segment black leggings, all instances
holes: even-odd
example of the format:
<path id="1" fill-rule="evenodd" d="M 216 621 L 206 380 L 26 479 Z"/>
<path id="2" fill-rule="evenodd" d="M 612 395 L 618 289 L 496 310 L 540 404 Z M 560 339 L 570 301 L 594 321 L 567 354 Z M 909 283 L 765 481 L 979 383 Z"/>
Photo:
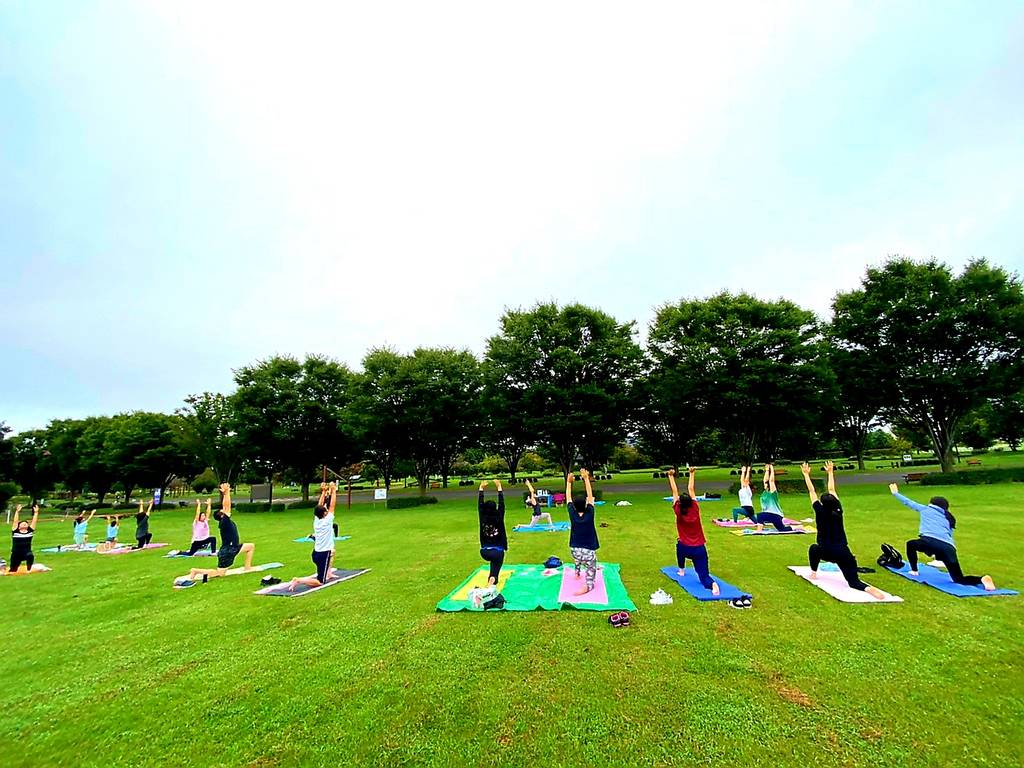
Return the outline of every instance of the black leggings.
<path id="1" fill-rule="evenodd" d="M 866 589 L 868 585 L 859 578 L 856 559 L 848 547 L 828 547 L 815 543 L 809 547 L 808 554 L 809 564 L 812 571 L 817 571 L 821 561 L 834 562 L 840 569 L 849 586 L 854 589 L 862 591 Z"/>
<path id="2" fill-rule="evenodd" d="M 332 524 L 333 529 L 333 533 L 334 537 L 338 537 L 339 533 L 339 528 L 337 523 Z"/>
<path id="3" fill-rule="evenodd" d="M 31 572 L 34 562 L 34 554 L 31 550 L 20 553 L 12 550 L 10 564 L 8 568 L 9 572 L 13 573 L 17 570 L 23 562 Z"/>
<path id="4" fill-rule="evenodd" d="M 195 555 L 199 550 L 208 546 L 211 552 L 216 552 L 217 548 L 216 538 L 211 536 L 203 540 L 196 541 L 192 541 L 190 549 L 187 554 L 191 556 Z"/>
<path id="5" fill-rule="evenodd" d="M 505 554 L 504 550 L 489 548 L 480 550 L 481 557 L 490 563 L 489 577 L 497 584 L 499 575 L 503 562 Z"/>
<path id="6" fill-rule="evenodd" d="M 140 549 L 144 547 L 150 543 L 152 539 L 152 533 L 148 533 L 141 537 L 137 537 L 137 545 L 132 549 Z"/>
<path id="7" fill-rule="evenodd" d="M 907 556 L 910 569 L 914 571 L 918 571 L 918 554 L 923 553 L 936 558 L 942 562 L 954 583 L 973 586 L 982 586 L 982 578 L 975 576 L 965 576 L 962 571 L 955 547 L 949 544 L 927 536 L 922 536 L 906 542 Z"/>
<path id="8" fill-rule="evenodd" d="M 762 512 L 756 516 L 755 522 L 759 524 L 770 524 L 774 526 L 777 531 L 784 532 L 793 531 L 792 527 L 784 523 L 784 517 L 780 514 L 768 512 Z"/>
<path id="9" fill-rule="evenodd" d="M 742 510 L 743 514 L 754 523 L 757 523 L 757 518 L 755 512 L 754 507 L 749 505 L 744 505 L 743 507 L 733 509 L 733 518 L 734 522 L 738 522 L 738 510 Z"/>

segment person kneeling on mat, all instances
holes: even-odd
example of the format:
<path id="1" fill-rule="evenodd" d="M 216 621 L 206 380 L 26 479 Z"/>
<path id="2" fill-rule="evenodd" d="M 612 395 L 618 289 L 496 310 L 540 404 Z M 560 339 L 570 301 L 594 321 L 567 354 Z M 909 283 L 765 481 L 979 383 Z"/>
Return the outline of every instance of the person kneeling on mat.
<path id="1" fill-rule="evenodd" d="M 793 531 L 792 527 L 784 523 L 784 518 L 779 501 L 779 496 L 776 484 L 773 464 L 766 464 L 764 468 L 764 490 L 760 497 L 762 512 L 758 514 L 755 521 L 757 524 L 756 531 L 762 531 L 765 524 L 771 524 L 780 532 Z"/>
<path id="2" fill-rule="evenodd" d="M 95 510 L 90 511 L 87 517 L 84 509 L 75 519 L 73 531 L 73 538 L 75 546 L 82 547 L 86 545 L 88 541 L 87 529 L 89 522 L 95 514 Z"/>
<path id="3" fill-rule="evenodd" d="M 300 584 L 312 587 L 320 587 L 328 581 L 332 573 L 332 567 L 335 548 L 334 536 L 337 489 L 336 482 L 329 485 L 322 482 L 320 498 L 314 511 L 313 530 L 314 546 L 311 556 L 316 569 L 316 577 L 302 577 L 292 579 L 287 590 L 292 591 Z"/>
<path id="4" fill-rule="evenodd" d="M 751 487 L 750 480 L 751 472 L 752 468 L 748 466 L 742 466 L 740 472 L 740 488 L 738 494 L 739 505 L 744 515 L 756 524 L 758 522 L 753 504 L 753 491 Z M 739 518 L 734 509 L 734 523 Z"/>
<path id="5" fill-rule="evenodd" d="M 241 544 L 237 527 L 231 517 L 231 489 L 230 484 L 224 483 L 219 487 L 223 495 L 222 508 L 214 512 L 214 518 L 218 521 L 221 540 L 221 545 L 217 553 L 217 569 L 205 569 L 195 568 L 191 569 L 187 581 L 192 582 L 201 577 L 204 582 L 211 578 L 225 576 L 239 554 L 245 553 L 244 571 L 251 571 L 254 554 L 254 544 L 250 543 Z"/>
<path id="6" fill-rule="evenodd" d="M 547 525 L 553 526 L 553 520 L 549 512 L 541 511 L 542 509 L 537 496 L 535 490 L 528 479 L 526 485 L 530 494 L 525 504 L 531 509 L 531 517 L 530 526 L 537 526 L 541 524 L 542 517 L 547 519 Z"/>
<path id="7" fill-rule="evenodd" d="M 20 504 L 16 506 L 12 522 L 12 547 L 10 561 L 8 568 L 9 573 L 16 573 L 22 564 L 26 565 L 28 571 L 31 571 L 34 563 L 34 554 L 32 550 L 32 543 L 39 516 L 39 505 L 33 505 L 33 515 L 30 523 L 19 518 L 22 508 Z"/>
<path id="8" fill-rule="evenodd" d="M 810 476 L 811 469 L 807 461 L 800 465 L 815 516 L 817 532 L 816 543 L 809 547 L 808 556 L 812 579 L 816 579 L 820 561 L 832 562 L 838 566 L 849 586 L 853 589 L 866 592 L 876 599 L 882 600 L 886 597 L 882 591 L 865 583 L 859 578 L 856 559 L 848 545 L 844 525 L 843 510 L 836 491 L 833 462 L 829 461 L 825 464 L 828 491 L 819 498 Z"/>
<path id="9" fill-rule="evenodd" d="M 586 493 L 573 496 L 572 487 L 575 475 L 568 473 L 566 485 L 566 499 L 573 499 L 567 505 L 570 523 L 570 552 L 573 558 L 576 576 L 579 577 L 581 569 L 585 570 L 586 587 L 574 593 L 580 596 L 594 590 L 598 565 L 596 552 L 599 547 L 599 543 L 595 525 L 595 515 L 594 498 L 589 471 L 584 468 L 579 471 L 585 485 Z"/>
<path id="10" fill-rule="evenodd" d="M 954 583 L 970 586 L 981 586 L 988 591 L 993 591 L 996 587 L 991 577 L 987 575 L 981 577 L 964 575 L 960 566 L 953 536 L 956 520 L 949 511 L 949 502 L 943 497 L 937 496 L 932 498 L 928 505 L 918 503 L 900 494 L 897 484 L 891 483 L 889 488 L 894 497 L 904 505 L 918 512 L 920 516 L 919 538 L 906 541 L 907 557 L 911 575 L 918 576 L 918 554 L 923 553 L 936 558 L 945 565 L 948 573 Z"/>
<path id="11" fill-rule="evenodd" d="M 500 480 L 495 481 L 497 493 L 497 504 L 493 501 L 485 500 L 484 493 L 489 481 L 483 480 L 479 486 L 478 505 L 480 556 L 491 565 L 489 569 L 488 585 L 496 585 L 508 546 L 504 517 L 505 507 L 502 486 Z"/>
<path id="12" fill-rule="evenodd" d="M 149 520 L 153 507 L 153 501 L 151 498 L 144 512 L 143 508 L 144 502 L 140 500 L 139 505 L 139 510 L 135 517 L 136 521 L 136 531 L 135 536 L 137 543 L 132 549 L 141 549 L 151 543 L 152 535 L 149 531 Z"/>
<path id="13" fill-rule="evenodd" d="M 208 521 L 211 513 L 211 501 L 208 497 L 206 501 L 206 508 L 205 512 L 201 510 L 201 499 L 196 500 L 196 510 L 192 527 L 192 539 L 190 548 L 186 554 L 189 556 L 193 556 L 202 549 L 209 547 L 212 554 L 217 552 L 217 539 L 210 535 L 209 525 Z"/>
<path id="14" fill-rule="evenodd" d="M 714 595 L 718 595 L 720 591 L 719 586 L 712 580 L 709 570 L 709 560 L 695 490 L 695 468 L 689 467 L 687 494 L 680 495 L 676 483 L 676 469 L 670 469 L 667 474 L 672 496 L 673 509 L 675 513 L 678 537 L 676 546 L 678 570 L 678 576 L 684 576 L 686 559 L 690 559 L 693 564 L 700 583 Z"/>

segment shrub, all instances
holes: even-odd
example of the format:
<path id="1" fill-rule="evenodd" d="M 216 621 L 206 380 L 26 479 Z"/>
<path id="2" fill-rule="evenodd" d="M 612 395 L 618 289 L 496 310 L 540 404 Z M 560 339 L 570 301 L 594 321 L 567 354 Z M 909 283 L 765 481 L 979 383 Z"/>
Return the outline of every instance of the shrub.
<path id="1" fill-rule="evenodd" d="M 232 512 L 248 513 L 252 513 L 272 511 L 272 512 L 285 511 L 287 505 L 282 502 L 276 502 L 272 504 L 265 502 L 239 502 L 232 505 Z M 219 505 L 215 508 L 220 508 Z"/>
<path id="2" fill-rule="evenodd" d="M 296 509 L 315 509 L 318 501 L 311 499 L 307 501 L 298 501 L 287 504 L 287 509 L 291 510 Z"/>
<path id="3" fill-rule="evenodd" d="M 387 504 L 387 509 L 400 509 L 417 507 L 417 506 L 434 504 L 438 503 L 438 499 L 434 496 L 420 496 L 416 497 L 400 497 L 388 499 Z"/>
<path id="4" fill-rule="evenodd" d="M 214 489 L 218 487 L 217 479 L 212 470 L 208 468 L 192 480 L 191 486 L 194 491 L 198 493 L 209 493 Z"/>
<path id="5" fill-rule="evenodd" d="M 1015 482 L 1024 482 L 1024 467 L 1010 468 L 959 471 L 950 473 L 931 473 L 922 478 L 921 485 L 935 486 L 948 485 L 976 485 Z"/>
<path id="6" fill-rule="evenodd" d="M 0 507 L 5 506 L 9 500 L 19 493 L 19 488 L 14 482 L 2 482 L 0 485 Z"/>

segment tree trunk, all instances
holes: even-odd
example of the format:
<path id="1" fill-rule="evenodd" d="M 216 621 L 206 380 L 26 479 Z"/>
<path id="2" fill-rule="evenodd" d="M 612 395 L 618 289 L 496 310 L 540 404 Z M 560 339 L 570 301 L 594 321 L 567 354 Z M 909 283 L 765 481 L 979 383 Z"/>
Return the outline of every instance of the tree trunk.
<path id="1" fill-rule="evenodd" d="M 134 484 L 130 485 L 125 482 L 125 499 L 124 503 L 130 503 L 131 493 L 134 489 Z"/>
<path id="2" fill-rule="evenodd" d="M 302 490 L 302 501 L 307 504 L 309 500 L 309 495 L 310 481 L 304 481 L 301 486 Z"/>

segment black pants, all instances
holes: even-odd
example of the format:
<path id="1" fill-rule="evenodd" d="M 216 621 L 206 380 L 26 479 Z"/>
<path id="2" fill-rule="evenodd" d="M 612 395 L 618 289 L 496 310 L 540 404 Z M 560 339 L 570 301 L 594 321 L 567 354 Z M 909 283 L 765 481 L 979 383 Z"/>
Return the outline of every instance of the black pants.
<path id="1" fill-rule="evenodd" d="M 942 562 L 954 583 L 973 586 L 982 586 L 982 579 L 976 576 L 965 576 L 962 571 L 955 547 L 949 544 L 927 536 L 923 536 L 906 542 L 907 558 L 911 570 L 918 571 L 918 554 L 923 553 L 936 558 Z"/>
<path id="2" fill-rule="evenodd" d="M 152 539 L 152 533 L 148 533 L 141 537 L 137 537 L 137 544 L 133 549 L 140 549 L 144 547 L 150 543 Z"/>
<path id="3" fill-rule="evenodd" d="M 333 533 L 334 537 L 338 537 L 339 533 L 339 528 L 337 523 L 332 524 L 333 529 Z"/>
<path id="4" fill-rule="evenodd" d="M 28 570 L 31 570 L 34 563 L 34 554 L 31 550 L 20 552 L 12 550 L 11 557 L 11 561 L 8 569 L 10 573 L 16 572 L 23 562 L 26 565 Z"/>
<path id="5" fill-rule="evenodd" d="M 488 548 L 480 550 L 481 557 L 490 563 L 489 577 L 497 584 L 499 575 L 503 562 L 505 554 L 504 550 Z"/>
<path id="6" fill-rule="evenodd" d="M 792 527 L 784 523 L 784 517 L 780 514 L 768 512 L 762 512 L 756 516 L 755 522 L 759 524 L 770 524 L 774 526 L 777 531 L 784 532 L 793 531 Z"/>
<path id="7" fill-rule="evenodd" d="M 192 557 L 194 555 L 200 550 L 208 546 L 211 552 L 216 552 L 217 548 L 217 543 L 216 538 L 211 536 L 203 540 L 197 541 L 192 541 L 190 549 L 187 554 Z"/>
<path id="8" fill-rule="evenodd" d="M 829 547 L 815 543 L 810 546 L 808 552 L 809 565 L 812 571 L 817 571 L 821 561 L 831 562 L 836 564 L 851 588 L 862 591 L 869 586 L 858 577 L 856 558 L 848 547 Z"/>
<path id="9" fill-rule="evenodd" d="M 752 522 L 757 523 L 757 518 L 755 512 L 754 507 L 749 505 L 745 505 L 740 509 L 742 509 L 746 517 L 750 519 Z M 734 515 L 734 522 L 736 521 L 735 518 L 738 517 Z"/>

